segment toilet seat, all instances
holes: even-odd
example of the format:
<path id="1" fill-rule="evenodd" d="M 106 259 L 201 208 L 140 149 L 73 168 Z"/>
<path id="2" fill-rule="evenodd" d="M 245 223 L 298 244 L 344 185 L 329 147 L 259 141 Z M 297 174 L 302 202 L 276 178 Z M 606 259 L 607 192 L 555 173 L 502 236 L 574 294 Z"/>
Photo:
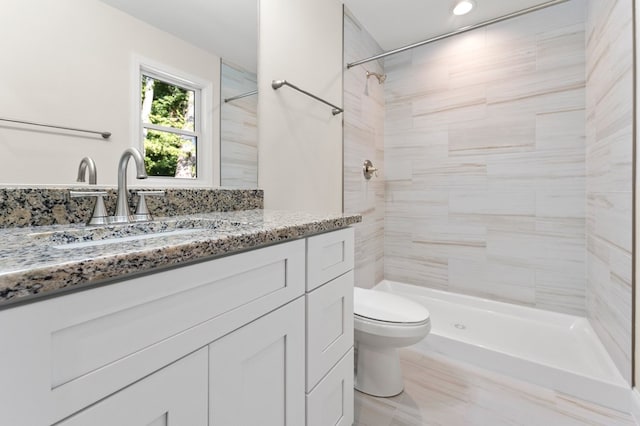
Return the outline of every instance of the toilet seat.
<path id="1" fill-rule="evenodd" d="M 383 325 L 409 326 L 422 325 L 430 321 L 429 311 L 423 306 L 411 300 L 390 293 L 373 290 L 368 290 L 356 287 L 354 290 L 354 312 L 355 318 L 365 319 L 369 322 L 377 322 Z"/>
<path id="2" fill-rule="evenodd" d="M 373 320 L 362 316 L 354 315 L 354 328 L 358 334 L 365 333 L 383 338 L 391 338 L 401 340 L 407 338 L 414 338 L 418 336 L 425 336 L 431 330 L 431 323 L 429 317 L 422 322 L 410 323 L 392 323 L 383 321 Z"/>

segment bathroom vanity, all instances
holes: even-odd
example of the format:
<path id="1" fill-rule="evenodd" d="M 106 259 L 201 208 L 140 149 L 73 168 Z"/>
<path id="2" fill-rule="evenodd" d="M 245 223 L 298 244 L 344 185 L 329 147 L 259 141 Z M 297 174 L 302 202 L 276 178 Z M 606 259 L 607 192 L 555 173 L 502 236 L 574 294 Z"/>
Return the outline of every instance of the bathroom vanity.
<path id="1" fill-rule="evenodd" d="M 122 237 L 106 242 L 95 235 L 68 242 L 74 232 L 60 238 L 57 229 L 45 230 L 37 242 L 21 251 L 35 250 L 32 268 L 5 266 L 0 283 L 16 283 L 21 273 L 27 282 L 48 273 L 60 287 L 87 288 L 67 293 L 53 285 L 38 287 L 39 295 L 24 295 L 1 303 L 2 344 L 0 348 L 0 424 L 23 425 L 281 425 L 351 425 L 353 421 L 353 274 L 354 252 L 353 229 L 346 227 L 361 220 L 359 216 L 318 217 L 256 212 L 234 212 L 190 217 L 191 230 L 150 238 Z M 28 293 L 30 287 L 22 282 L 22 291 Z M 39 299 L 44 294 L 55 296 Z"/>

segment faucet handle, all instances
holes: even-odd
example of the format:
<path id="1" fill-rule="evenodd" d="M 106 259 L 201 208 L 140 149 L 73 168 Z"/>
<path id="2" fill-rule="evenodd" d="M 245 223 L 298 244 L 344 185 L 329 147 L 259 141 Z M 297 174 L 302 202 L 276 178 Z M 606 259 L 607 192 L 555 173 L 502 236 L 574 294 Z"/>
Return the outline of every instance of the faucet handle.
<path id="1" fill-rule="evenodd" d="M 136 191 L 136 194 L 140 197 L 137 205 L 135 214 L 133 217 L 134 221 L 137 222 L 149 221 L 153 220 L 153 217 L 149 211 L 146 202 L 145 196 L 164 196 L 166 191 L 160 190 L 148 190 L 144 191 Z"/>
<path id="2" fill-rule="evenodd" d="M 103 197 L 109 194 L 105 191 L 70 191 L 69 194 L 71 198 L 96 197 L 96 201 L 93 212 L 92 211 L 92 216 L 88 223 L 90 225 L 102 225 L 107 224 L 107 216 L 106 209 L 104 203 Z"/>

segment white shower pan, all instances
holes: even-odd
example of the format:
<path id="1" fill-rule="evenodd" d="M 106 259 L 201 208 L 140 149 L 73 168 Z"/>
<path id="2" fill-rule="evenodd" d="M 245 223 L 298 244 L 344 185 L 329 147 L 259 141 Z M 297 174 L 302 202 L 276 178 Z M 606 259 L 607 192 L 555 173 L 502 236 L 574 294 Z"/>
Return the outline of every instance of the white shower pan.
<path id="1" fill-rule="evenodd" d="M 430 334 L 412 348 L 425 353 L 432 351 L 457 360 L 463 361 L 612 408 L 626 412 L 630 410 L 630 387 L 622 377 L 586 318 L 525 307 L 385 280 L 376 285 L 375 289 L 402 295 L 422 304 L 429 309 L 432 327 Z"/>

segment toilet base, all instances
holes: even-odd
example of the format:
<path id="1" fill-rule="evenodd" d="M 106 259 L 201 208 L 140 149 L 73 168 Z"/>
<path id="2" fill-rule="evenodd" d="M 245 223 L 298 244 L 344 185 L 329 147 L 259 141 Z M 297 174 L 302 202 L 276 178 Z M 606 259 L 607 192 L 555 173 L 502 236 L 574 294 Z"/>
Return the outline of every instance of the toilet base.
<path id="1" fill-rule="evenodd" d="M 399 394 L 404 390 L 403 381 L 398 350 L 394 347 L 387 347 L 371 346 L 358 342 L 357 349 L 355 387 L 359 391 L 373 396 L 382 397 L 391 397 Z"/>

